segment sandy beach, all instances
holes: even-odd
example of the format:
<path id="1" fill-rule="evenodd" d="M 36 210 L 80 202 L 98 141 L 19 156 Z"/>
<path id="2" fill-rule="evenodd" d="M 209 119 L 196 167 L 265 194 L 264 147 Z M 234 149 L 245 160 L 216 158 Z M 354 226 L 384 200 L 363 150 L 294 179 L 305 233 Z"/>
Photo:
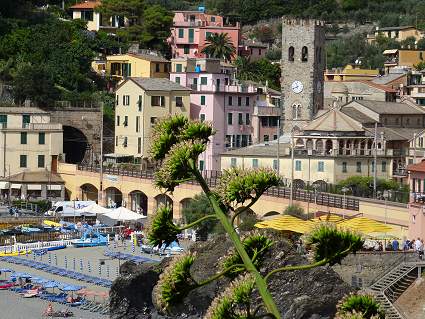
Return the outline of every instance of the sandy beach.
<path id="1" fill-rule="evenodd" d="M 93 247 L 91 248 L 68 248 L 50 253 L 50 260 L 52 265 L 56 265 L 65 268 L 65 262 L 68 269 L 74 270 L 74 258 L 75 260 L 75 271 L 94 276 L 108 279 L 113 281 L 117 277 L 119 265 L 124 262 L 104 256 L 105 247 Z M 0 291 L 0 309 L 2 309 L 0 316 L 1 319 L 16 319 L 41 318 L 43 311 L 47 306 L 49 302 L 36 298 L 24 298 L 13 292 L 7 291 Z M 99 292 L 109 292 L 108 288 L 102 287 L 49 273 L 25 266 L 0 261 L 0 268 L 9 268 L 18 272 L 26 272 L 35 276 L 53 280 L 67 284 L 74 284 L 84 286 L 88 289 Z M 148 257 L 159 261 L 159 256 L 153 256 L 141 253 L 138 246 L 133 254 L 130 243 L 128 241 L 125 246 L 114 248 L 110 246 L 110 250 Z M 108 316 L 93 313 L 77 308 L 72 308 L 75 318 L 87 319 L 108 318 Z M 35 260 L 45 263 L 49 263 L 49 258 L 47 254 L 43 256 L 35 256 Z M 54 309 L 58 311 L 67 307 L 53 302 Z M 34 260 L 34 255 L 22 256 L 22 258 Z M 4 273 L 0 277 L 4 279 Z M 99 301 L 103 300 L 98 297 Z M 109 274 L 106 270 L 109 269 Z M 83 266 L 81 267 L 81 260 Z M 90 270 L 88 266 L 90 263 Z"/>

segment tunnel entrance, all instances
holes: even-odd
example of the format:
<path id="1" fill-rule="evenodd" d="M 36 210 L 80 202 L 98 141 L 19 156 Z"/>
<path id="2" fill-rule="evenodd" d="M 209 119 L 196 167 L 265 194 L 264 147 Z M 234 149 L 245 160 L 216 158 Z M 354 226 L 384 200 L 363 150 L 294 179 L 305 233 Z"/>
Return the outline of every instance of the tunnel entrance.
<path id="1" fill-rule="evenodd" d="M 65 159 L 66 163 L 70 163 L 75 164 L 82 162 L 85 156 L 86 151 L 89 147 L 89 144 L 87 138 L 80 130 L 70 126 L 63 126 L 63 151 L 65 154 Z"/>

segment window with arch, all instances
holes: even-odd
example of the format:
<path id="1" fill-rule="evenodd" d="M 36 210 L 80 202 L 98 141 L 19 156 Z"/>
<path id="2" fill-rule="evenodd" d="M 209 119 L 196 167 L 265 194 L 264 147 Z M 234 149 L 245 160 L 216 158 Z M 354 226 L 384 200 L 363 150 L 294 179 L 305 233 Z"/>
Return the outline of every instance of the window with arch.
<path id="1" fill-rule="evenodd" d="M 299 104 L 293 104 L 292 109 L 292 118 L 294 119 L 298 119 L 301 115 L 301 105 Z"/>
<path id="2" fill-rule="evenodd" d="M 290 46 L 288 50 L 288 61 L 293 62 L 294 60 L 294 55 L 295 51 L 293 46 Z"/>
<path id="3" fill-rule="evenodd" d="M 301 61 L 303 62 L 307 62 L 308 60 L 308 48 L 305 46 L 302 47 L 301 56 Z"/>

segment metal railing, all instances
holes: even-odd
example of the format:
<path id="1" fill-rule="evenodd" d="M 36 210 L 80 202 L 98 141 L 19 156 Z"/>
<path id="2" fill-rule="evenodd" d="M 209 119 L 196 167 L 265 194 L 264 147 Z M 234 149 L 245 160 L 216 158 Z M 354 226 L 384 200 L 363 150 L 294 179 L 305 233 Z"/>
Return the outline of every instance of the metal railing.
<path id="1" fill-rule="evenodd" d="M 293 199 L 295 200 L 308 202 L 323 206 L 339 208 L 359 211 L 359 200 L 352 197 L 334 194 L 300 189 L 293 189 Z M 110 168 L 104 167 L 103 172 L 105 174 L 124 176 L 146 179 L 153 179 L 155 171 L 153 170 L 147 170 L 143 171 L 139 170 L 126 170 L 114 167 Z M 291 187 L 273 187 L 266 191 L 264 195 L 289 199 L 291 196 Z M 202 171 L 203 176 L 210 187 L 215 187 L 221 174 L 221 171 Z M 81 171 L 100 172 L 100 166 L 80 165 L 76 168 Z M 189 184 L 199 184 L 194 180 L 187 183 Z"/>

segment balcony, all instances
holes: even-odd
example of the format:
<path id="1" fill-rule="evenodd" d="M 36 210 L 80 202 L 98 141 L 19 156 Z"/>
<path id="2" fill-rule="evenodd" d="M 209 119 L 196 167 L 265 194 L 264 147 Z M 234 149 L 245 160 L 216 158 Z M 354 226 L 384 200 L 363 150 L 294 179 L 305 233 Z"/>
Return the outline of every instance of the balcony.
<path id="1" fill-rule="evenodd" d="M 398 169 L 394 169 L 393 172 L 393 177 L 407 177 L 408 174 L 406 169 L 404 168 L 400 168 Z"/>
<path id="2" fill-rule="evenodd" d="M 255 106 L 254 105 L 254 110 L 253 115 L 258 116 L 279 116 L 282 114 L 282 110 L 280 108 L 274 107 Z"/>
<path id="3" fill-rule="evenodd" d="M 391 57 L 387 59 L 384 63 L 386 65 L 398 65 L 399 61 L 400 60 L 396 57 L 392 57 L 391 59 Z"/>
<path id="4" fill-rule="evenodd" d="M 204 84 L 206 85 L 198 84 L 191 84 L 190 87 L 193 91 L 204 92 L 214 92 L 235 93 L 256 93 L 256 89 L 252 86 L 236 85 L 214 85 Z"/>

